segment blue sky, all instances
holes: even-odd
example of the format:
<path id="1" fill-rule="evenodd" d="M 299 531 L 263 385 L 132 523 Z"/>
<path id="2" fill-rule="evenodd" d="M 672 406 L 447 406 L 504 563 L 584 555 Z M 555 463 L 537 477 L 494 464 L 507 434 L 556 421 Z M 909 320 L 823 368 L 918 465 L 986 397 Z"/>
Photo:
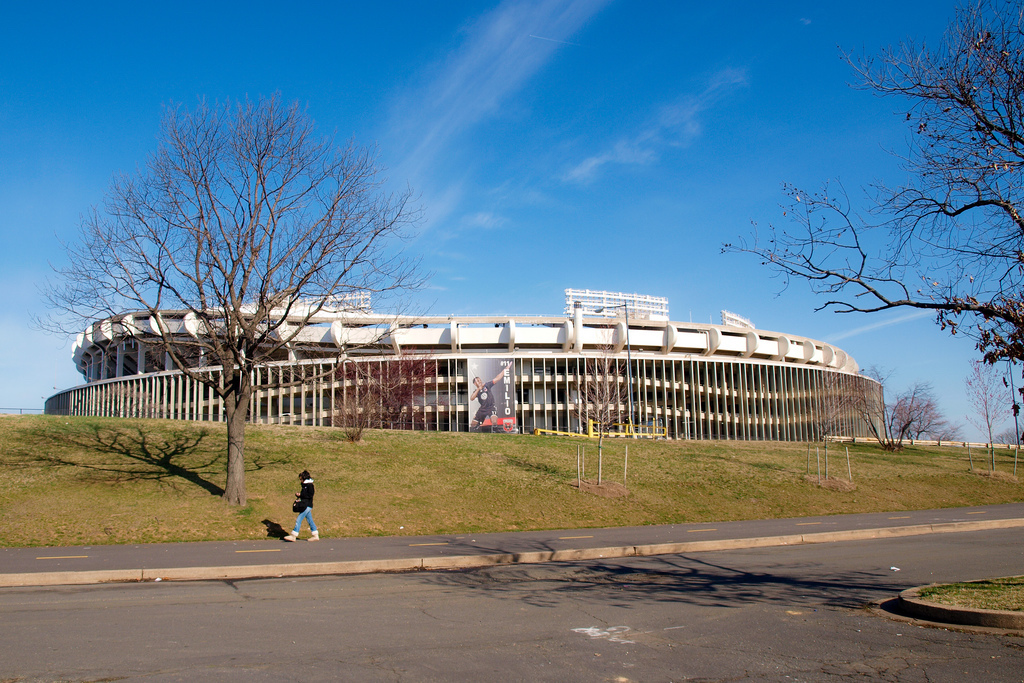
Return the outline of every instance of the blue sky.
<path id="1" fill-rule="evenodd" d="M 866 366 L 893 368 L 893 389 L 921 379 L 934 382 L 947 416 L 964 423 L 963 381 L 975 352 L 969 339 L 948 337 L 926 316 L 903 310 L 869 316 L 813 312 L 818 302 L 799 281 L 786 289 L 751 257 L 721 253 L 721 244 L 781 218 L 782 183 L 815 189 L 828 180 L 840 180 L 857 202 L 872 181 L 900 182 L 900 171 L 890 151 L 905 149 L 906 134 L 897 103 L 848 86 L 855 76 L 839 52 L 869 53 L 909 37 L 936 43 L 953 11 L 952 2 L 584 2 L 537 0 L 529 2 L 266 3 L 5 3 L 0 11 L 0 323 L 0 408 L 39 407 L 52 390 L 81 383 L 70 359 L 70 342 L 29 329 L 29 317 L 43 308 L 36 288 L 62 256 L 60 240 L 74 240 L 79 215 L 100 203 L 114 173 L 133 171 L 154 147 L 163 105 L 273 94 L 304 103 L 324 134 L 376 147 L 394 188 L 412 187 L 424 212 L 419 232 L 407 247 L 433 275 L 427 288 L 414 296 L 413 307 L 430 313 L 558 314 L 566 287 L 632 291 L 669 297 L 673 320 L 717 321 L 723 307 L 750 318 L 760 327 L 834 342 Z"/>

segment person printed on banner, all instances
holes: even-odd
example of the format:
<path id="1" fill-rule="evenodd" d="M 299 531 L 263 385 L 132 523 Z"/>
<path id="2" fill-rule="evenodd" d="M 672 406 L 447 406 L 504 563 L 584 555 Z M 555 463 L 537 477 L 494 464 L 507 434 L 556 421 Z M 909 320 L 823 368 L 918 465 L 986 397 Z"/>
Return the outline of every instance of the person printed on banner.
<path id="1" fill-rule="evenodd" d="M 485 424 L 492 427 L 496 424 L 495 403 L 493 387 L 498 384 L 504 384 L 504 377 L 506 369 L 502 367 L 494 379 L 485 383 L 480 377 L 474 377 L 473 381 L 475 388 L 470 397 L 470 401 L 479 400 L 479 407 L 470 425 L 470 431 L 480 431 L 481 425 Z"/>

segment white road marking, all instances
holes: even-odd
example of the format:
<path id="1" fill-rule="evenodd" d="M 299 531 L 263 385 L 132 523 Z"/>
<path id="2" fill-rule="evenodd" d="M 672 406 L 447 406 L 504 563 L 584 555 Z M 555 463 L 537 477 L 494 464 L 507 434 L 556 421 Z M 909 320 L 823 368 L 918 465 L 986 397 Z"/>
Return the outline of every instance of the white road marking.
<path id="1" fill-rule="evenodd" d="M 576 628 L 572 629 L 574 632 L 587 635 L 593 639 L 605 639 L 611 642 L 626 643 L 632 643 L 636 642 L 622 637 L 632 629 L 627 626 L 615 626 L 604 629 L 597 627 L 592 627 Z"/>

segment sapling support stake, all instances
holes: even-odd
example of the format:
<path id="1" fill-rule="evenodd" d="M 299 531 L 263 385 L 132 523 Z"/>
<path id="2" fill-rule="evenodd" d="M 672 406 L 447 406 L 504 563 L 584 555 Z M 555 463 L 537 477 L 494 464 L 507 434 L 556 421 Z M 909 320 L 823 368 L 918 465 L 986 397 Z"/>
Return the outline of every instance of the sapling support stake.
<path id="1" fill-rule="evenodd" d="M 817 473 L 818 481 L 819 487 L 821 483 L 821 465 L 820 452 L 818 447 L 816 446 Z"/>
<path id="2" fill-rule="evenodd" d="M 852 469 L 850 463 L 849 450 L 847 445 L 846 450 L 846 455 L 848 467 L 848 473 L 849 479 L 852 483 Z"/>
<path id="3" fill-rule="evenodd" d="M 580 450 L 581 448 L 579 444 L 577 444 L 577 472 L 578 486 L 578 490 L 581 490 L 581 470 L 580 465 L 581 465 L 580 461 L 581 457 Z"/>

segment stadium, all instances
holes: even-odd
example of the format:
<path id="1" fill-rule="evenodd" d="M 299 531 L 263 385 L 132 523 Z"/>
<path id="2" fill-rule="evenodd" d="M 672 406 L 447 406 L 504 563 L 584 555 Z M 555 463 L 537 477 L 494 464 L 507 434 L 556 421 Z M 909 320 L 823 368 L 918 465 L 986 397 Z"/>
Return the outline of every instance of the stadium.
<path id="1" fill-rule="evenodd" d="M 800 336 L 759 330 L 742 317 L 722 311 L 722 325 L 669 321 L 667 300 L 649 296 L 585 290 L 566 290 L 566 307 L 562 316 L 392 316 L 370 313 L 368 306 L 327 308 L 303 321 L 295 342 L 279 359 L 258 368 L 248 416 L 251 423 L 340 427 L 350 406 L 370 378 L 395 373 L 415 362 L 416 373 L 401 370 L 405 400 L 395 417 L 368 425 L 442 431 L 593 434 L 596 420 L 606 432 L 670 438 L 805 441 L 829 437 L 868 436 L 864 418 L 847 396 L 881 397 L 881 386 L 858 373 L 857 362 L 836 346 Z M 224 407 L 212 387 L 196 378 L 200 375 L 216 382 L 221 368 L 205 365 L 200 355 L 186 374 L 153 349 L 160 328 L 184 339 L 199 334 L 194 316 L 186 312 L 164 311 L 127 314 L 93 323 L 76 340 L 72 356 L 87 383 L 58 393 L 46 400 L 46 414 L 220 421 Z M 600 396 L 593 387 L 612 388 Z"/>

